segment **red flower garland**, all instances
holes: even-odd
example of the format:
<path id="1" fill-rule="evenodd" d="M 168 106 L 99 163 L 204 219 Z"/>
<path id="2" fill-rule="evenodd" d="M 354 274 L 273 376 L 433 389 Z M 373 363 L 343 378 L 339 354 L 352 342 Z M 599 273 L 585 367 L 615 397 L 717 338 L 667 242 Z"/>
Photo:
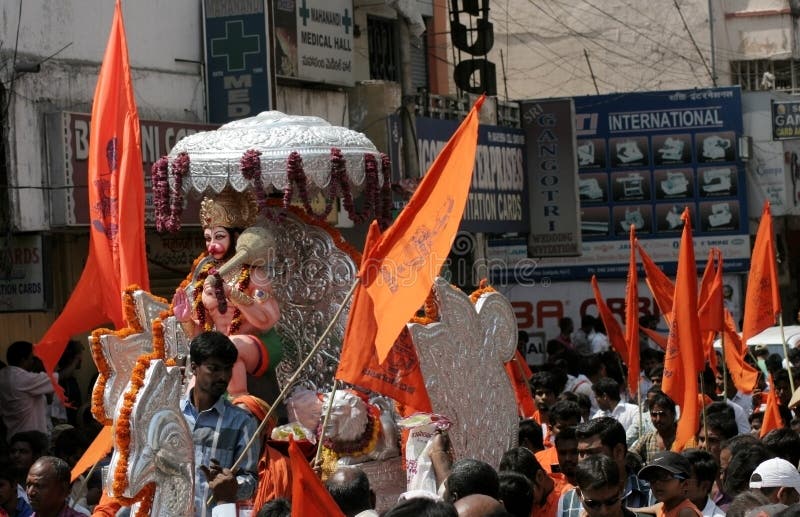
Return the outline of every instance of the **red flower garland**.
<path id="1" fill-rule="evenodd" d="M 251 149 L 245 152 L 240 162 L 240 170 L 244 178 L 252 182 L 255 192 L 259 213 L 266 213 L 267 203 L 266 195 L 263 184 L 260 157 L 261 151 Z"/>
<path id="2" fill-rule="evenodd" d="M 189 172 L 190 159 L 188 153 L 182 152 L 172 161 L 172 171 L 174 179 L 174 187 L 171 191 L 170 208 L 170 214 L 165 226 L 168 231 L 173 232 L 179 231 L 181 227 L 181 218 L 183 210 L 183 179 Z"/>
<path id="3" fill-rule="evenodd" d="M 165 225 L 168 215 L 169 190 L 167 169 L 168 167 L 168 158 L 165 156 L 157 160 L 153 165 L 151 169 L 151 186 L 153 193 L 154 201 L 154 213 L 157 232 L 163 232 L 165 229 Z"/>

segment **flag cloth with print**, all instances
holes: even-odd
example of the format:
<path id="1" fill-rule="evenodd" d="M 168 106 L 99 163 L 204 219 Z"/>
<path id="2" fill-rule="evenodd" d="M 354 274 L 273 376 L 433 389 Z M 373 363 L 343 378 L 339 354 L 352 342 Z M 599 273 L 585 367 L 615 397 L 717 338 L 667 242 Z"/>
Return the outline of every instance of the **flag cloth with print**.
<path id="1" fill-rule="evenodd" d="M 329 517 L 344 517 L 344 515 L 328 491 L 314 472 L 297 444 L 290 436 L 289 453 L 292 481 L 292 490 L 291 513 L 292 517 L 324 516 Z"/>
<path id="2" fill-rule="evenodd" d="M 781 311 L 781 303 L 777 278 L 777 267 L 774 240 L 774 233 L 769 201 L 765 201 L 751 257 L 751 262 L 747 285 L 742 331 L 742 342 L 746 345 L 749 339 L 769 327 L 775 324 L 778 315 Z"/>
<path id="3" fill-rule="evenodd" d="M 122 291 L 133 283 L 149 291 L 149 281 L 145 248 L 144 209 L 144 178 L 140 139 L 140 124 L 135 103 L 120 0 L 117 0 L 110 33 L 95 92 L 91 115 L 88 166 L 90 241 L 87 261 L 80 278 L 63 310 L 36 346 L 35 352 L 42 360 L 47 371 L 52 374 L 68 341 L 73 335 L 86 332 L 110 321 L 119 329 L 125 326 L 122 307 Z"/>

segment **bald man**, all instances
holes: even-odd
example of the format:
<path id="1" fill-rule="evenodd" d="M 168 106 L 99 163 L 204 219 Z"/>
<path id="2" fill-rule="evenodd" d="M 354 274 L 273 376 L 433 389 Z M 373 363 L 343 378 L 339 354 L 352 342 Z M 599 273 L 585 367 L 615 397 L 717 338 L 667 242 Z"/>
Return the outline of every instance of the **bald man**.
<path id="1" fill-rule="evenodd" d="M 473 494 L 460 498 L 455 502 L 455 506 L 458 513 L 459 517 L 484 517 L 488 515 L 507 515 L 503 504 L 498 500 L 483 494 Z"/>
<path id="2" fill-rule="evenodd" d="M 378 513 L 374 510 L 376 499 L 375 493 L 370 487 L 368 478 L 364 471 L 357 467 L 339 467 L 326 481 L 326 488 L 346 517 L 377 517 Z"/>

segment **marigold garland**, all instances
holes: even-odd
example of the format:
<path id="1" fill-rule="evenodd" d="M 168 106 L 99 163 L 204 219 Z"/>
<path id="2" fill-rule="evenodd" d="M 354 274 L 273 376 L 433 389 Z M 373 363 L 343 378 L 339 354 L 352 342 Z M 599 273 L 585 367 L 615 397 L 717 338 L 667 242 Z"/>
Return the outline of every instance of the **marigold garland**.
<path id="1" fill-rule="evenodd" d="M 323 474 L 330 475 L 336 467 L 336 463 L 340 457 L 359 457 L 370 453 L 376 446 L 379 440 L 382 427 L 380 419 L 380 410 L 377 406 L 365 402 L 368 414 L 367 423 L 361 437 L 356 439 L 347 441 L 343 440 L 339 441 L 327 436 L 324 437 L 323 441 L 319 446 L 323 448 L 322 452 L 323 466 L 322 465 Z M 322 431 L 319 429 L 318 434 Z"/>

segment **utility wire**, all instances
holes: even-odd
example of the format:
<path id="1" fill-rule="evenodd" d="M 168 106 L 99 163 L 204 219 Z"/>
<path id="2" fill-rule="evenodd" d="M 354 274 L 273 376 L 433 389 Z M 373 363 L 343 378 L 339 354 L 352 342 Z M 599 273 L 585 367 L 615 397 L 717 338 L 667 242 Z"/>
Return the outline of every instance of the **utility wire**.
<path id="1" fill-rule="evenodd" d="M 679 14 L 684 27 L 694 47 L 702 61 L 703 64 L 708 74 L 710 79 L 714 82 L 714 77 L 712 72 L 703 54 L 700 50 L 691 31 L 688 26 L 677 0 L 672 0 Z"/>

